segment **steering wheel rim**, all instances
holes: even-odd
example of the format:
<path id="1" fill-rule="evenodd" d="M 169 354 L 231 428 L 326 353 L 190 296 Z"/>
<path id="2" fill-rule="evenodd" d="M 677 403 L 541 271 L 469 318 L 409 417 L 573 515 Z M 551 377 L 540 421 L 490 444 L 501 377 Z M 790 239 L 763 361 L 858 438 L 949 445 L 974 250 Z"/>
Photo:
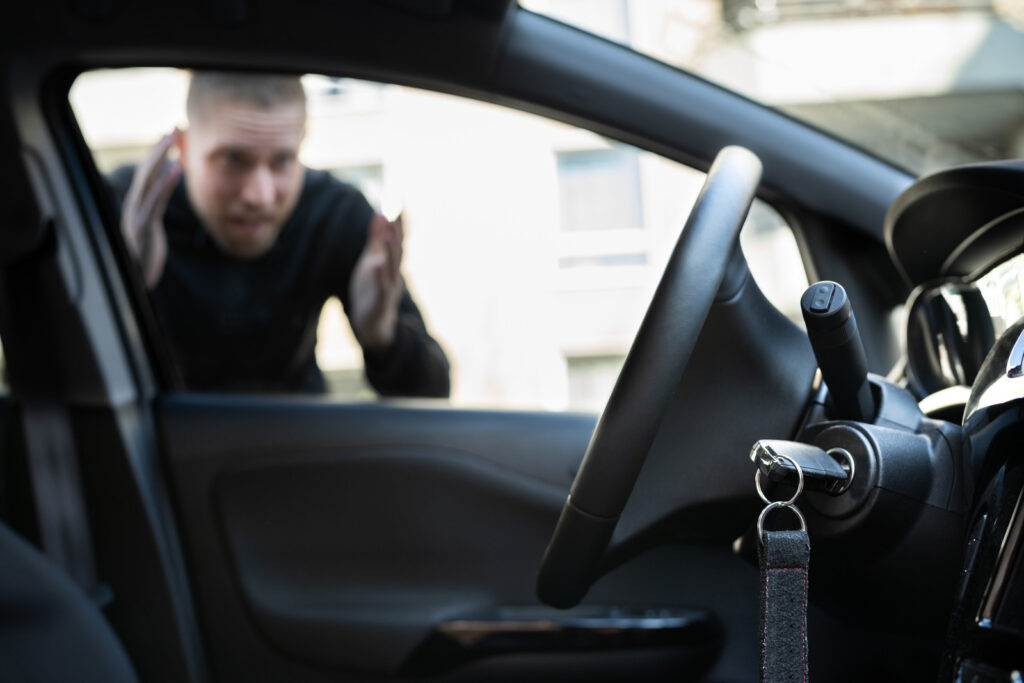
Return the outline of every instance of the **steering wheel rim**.
<path id="1" fill-rule="evenodd" d="M 722 281 L 758 185 L 762 168 L 758 157 L 743 147 L 730 146 L 719 151 L 672 253 L 585 454 L 540 565 L 537 584 L 538 598 L 551 606 L 566 608 L 579 604 L 597 576 L 598 569 L 672 397 L 682 377 Z"/>

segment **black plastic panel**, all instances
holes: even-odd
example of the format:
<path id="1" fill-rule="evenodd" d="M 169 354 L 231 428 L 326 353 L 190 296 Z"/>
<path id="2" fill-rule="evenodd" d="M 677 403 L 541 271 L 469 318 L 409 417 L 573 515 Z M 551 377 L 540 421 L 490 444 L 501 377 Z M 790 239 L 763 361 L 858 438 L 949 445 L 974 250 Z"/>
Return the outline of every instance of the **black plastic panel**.
<path id="1" fill-rule="evenodd" d="M 227 543 L 239 575 L 243 596 L 258 626 L 276 646 L 298 658 L 342 670 L 393 674 L 440 620 L 494 606 L 496 594 L 514 603 L 528 602 L 531 594 L 520 589 L 524 578 L 509 570 L 509 548 L 526 556 L 517 566 L 539 565 L 543 539 L 564 496 L 563 489 L 526 479 L 442 447 L 363 446 L 336 449 L 321 456 L 283 453 L 275 462 L 222 474 L 215 491 Z"/>
<path id="2" fill-rule="evenodd" d="M 891 254 L 912 287 L 940 276 L 974 276 L 1003 255 L 1019 250 L 1024 242 L 1024 223 L 1012 220 L 1001 226 L 1004 217 L 1024 207 L 1024 162 L 1014 160 L 967 165 L 939 172 L 919 180 L 896 199 L 885 217 L 886 240 Z"/>
<path id="3" fill-rule="evenodd" d="M 366 680 L 389 674 L 402 678 L 403 666 L 440 623 L 455 617 L 510 606 L 539 606 L 532 592 L 540 557 L 596 420 L 592 415 L 466 411 L 387 405 L 340 405 L 314 399 L 272 399 L 179 395 L 158 402 L 159 421 L 214 672 L 220 680 Z M 756 665 L 756 633 L 744 625 L 756 623 L 756 572 L 725 547 L 668 547 L 650 552 L 596 583 L 588 602 L 626 610 L 708 608 L 736 627 L 717 666 L 730 677 Z M 558 672 L 590 680 L 671 680 L 693 667 L 710 665 L 707 639 L 698 648 L 645 648 L 629 652 L 498 653 L 444 674 L 442 680 L 530 680 Z"/>

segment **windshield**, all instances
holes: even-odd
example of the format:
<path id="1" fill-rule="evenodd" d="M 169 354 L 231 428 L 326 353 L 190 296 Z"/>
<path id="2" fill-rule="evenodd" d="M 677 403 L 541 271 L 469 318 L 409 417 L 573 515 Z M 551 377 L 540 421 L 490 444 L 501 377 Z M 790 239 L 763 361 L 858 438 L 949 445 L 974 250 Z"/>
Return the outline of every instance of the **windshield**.
<path id="1" fill-rule="evenodd" d="M 1024 156 L 1024 3 L 1020 0 L 520 0 L 522 6 L 627 45 L 783 111 L 857 145 L 917 175 L 959 163 Z"/>

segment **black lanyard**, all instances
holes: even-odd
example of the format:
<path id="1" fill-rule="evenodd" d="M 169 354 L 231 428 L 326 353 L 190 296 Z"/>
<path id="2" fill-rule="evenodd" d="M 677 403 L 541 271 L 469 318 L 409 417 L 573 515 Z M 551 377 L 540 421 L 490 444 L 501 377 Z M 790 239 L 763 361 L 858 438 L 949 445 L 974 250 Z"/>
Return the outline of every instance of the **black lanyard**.
<path id="1" fill-rule="evenodd" d="M 760 573 L 760 663 L 759 680 L 763 683 L 808 683 L 807 603 L 808 591 L 809 541 L 803 516 L 794 504 L 803 490 L 804 476 L 802 469 L 795 459 L 779 455 L 793 463 L 798 475 L 798 487 L 790 500 L 772 502 L 763 494 L 758 473 L 754 478 L 759 495 L 767 504 L 757 520 L 758 550 Z M 769 512 L 779 508 L 791 510 L 798 517 L 801 529 L 797 530 L 771 531 L 763 527 Z"/>
<path id="2" fill-rule="evenodd" d="M 806 683 L 808 676 L 807 608 L 809 541 L 806 531 L 802 529 L 794 531 L 765 531 L 759 545 L 761 616 L 760 681 L 764 683 Z"/>

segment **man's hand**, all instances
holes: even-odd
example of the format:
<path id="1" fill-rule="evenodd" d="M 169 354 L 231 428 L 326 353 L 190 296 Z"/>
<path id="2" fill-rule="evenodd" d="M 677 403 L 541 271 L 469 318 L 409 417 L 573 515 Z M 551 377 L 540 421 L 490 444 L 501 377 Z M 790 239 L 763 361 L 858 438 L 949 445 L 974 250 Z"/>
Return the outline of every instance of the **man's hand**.
<path id="1" fill-rule="evenodd" d="M 176 129 L 164 137 L 154 146 L 146 160 L 137 167 L 122 208 L 121 228 L 126 244 L 142 271 L 145 283 L 149 289 L 154 288 L 161 277 L 167 256 L 167 241 L 163 223 L 163 217 L 169 199 L 181 175 L 181 165 L 176 162 L 168 162 L 168 152 L 179 140 L 181 132 Z"/>
<path id="2" fill-rule="evenodd" d="M 354 269 L 349 286 L 349 317 L 355 334 L 364 349 L 383 350 L 389 348 L 394 341 L 398 314 L 398 307 L 403 288 L 403 282 L 400 272 L 403 249 L 404 232 L 401 214 L 393 222 L 376 213 L 369 224 L 367 243 Z"/>

